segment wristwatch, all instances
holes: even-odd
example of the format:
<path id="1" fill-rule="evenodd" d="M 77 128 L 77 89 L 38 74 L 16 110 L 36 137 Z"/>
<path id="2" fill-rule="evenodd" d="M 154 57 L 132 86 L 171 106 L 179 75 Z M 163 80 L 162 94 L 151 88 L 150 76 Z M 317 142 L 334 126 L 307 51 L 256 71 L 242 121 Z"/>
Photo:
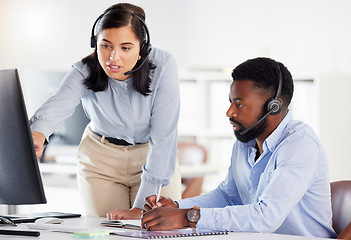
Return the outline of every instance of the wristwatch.
<path id="1" fill-rule="evenodd" d="M 187 219 L 189 223 L 189 226 L 193 228 L 196 228 L 196 225 L 200 218 L 200 207 L 194 206 L 194 207 L 190 209 L 187 213 Z"/>

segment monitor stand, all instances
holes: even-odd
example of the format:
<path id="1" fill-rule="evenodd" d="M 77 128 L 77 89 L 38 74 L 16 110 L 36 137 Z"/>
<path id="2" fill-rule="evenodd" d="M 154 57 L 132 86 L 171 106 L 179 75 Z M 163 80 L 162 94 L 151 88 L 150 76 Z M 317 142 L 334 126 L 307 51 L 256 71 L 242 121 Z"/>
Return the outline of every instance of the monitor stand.
<path id="1" fill-rule="evenodd" d="M 7 212 L 7 214 L 12 215 L 12 214 L 16 214 L 17 212 L 17 206 L 15 205 L 8 205 Z"/>

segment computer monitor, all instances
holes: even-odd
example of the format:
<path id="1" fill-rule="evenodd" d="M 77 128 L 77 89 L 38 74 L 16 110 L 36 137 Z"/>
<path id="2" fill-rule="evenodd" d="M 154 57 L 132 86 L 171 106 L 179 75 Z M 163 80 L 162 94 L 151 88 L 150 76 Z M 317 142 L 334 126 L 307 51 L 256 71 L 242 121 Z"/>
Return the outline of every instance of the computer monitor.
<path id="1" fill-rule="evenodd" d="M 44 192 L 41 176 L 39 170 L 38 163 L 29 126 L 27 113 L 17 70 L 2 70 L 0 73 L 0 204 L 12 205 L 33 204 L 39 204 L 46 203 L 46 198 Z"/>

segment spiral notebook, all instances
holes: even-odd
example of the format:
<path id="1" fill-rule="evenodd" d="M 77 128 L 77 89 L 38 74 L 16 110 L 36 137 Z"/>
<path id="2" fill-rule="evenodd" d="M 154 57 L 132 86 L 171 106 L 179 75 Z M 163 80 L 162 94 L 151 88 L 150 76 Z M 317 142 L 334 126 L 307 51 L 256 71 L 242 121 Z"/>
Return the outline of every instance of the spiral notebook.
<path id="1" fill-rule="evenodd" d="M 194 229 L 188 228 L 186 229 L 180 229 L 165 231 L 147 231 L 143 230 L 143 231 L 124 229 L 114 231 L 110 232 L 110 234 L 129 237 L 148 239 L 170 238 L 181 237 L 198 236 L 217 235 L 221 235 L 228 234 L 228 232 L 226 231 L 207 230 L 203 229 Z"/>

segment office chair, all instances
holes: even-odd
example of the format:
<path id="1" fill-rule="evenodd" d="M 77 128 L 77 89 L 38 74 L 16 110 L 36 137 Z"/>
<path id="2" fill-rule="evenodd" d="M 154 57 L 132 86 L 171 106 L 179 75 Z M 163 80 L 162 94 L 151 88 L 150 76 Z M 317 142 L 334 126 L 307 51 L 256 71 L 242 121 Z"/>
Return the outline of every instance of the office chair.
<path id="1" fill-rule="evenodd" d="M 196 143 L 184 142 L 178 142 L 179 159 L 180 165 L 184 164 L 191 165 L 195 167 L 205 163 L 207 160 L 207 153 L 206 149 L 202 146 Z M 200 195 L 202 191 L 203 177 L 195 177 L 193 178 L 182 178 L 182 184 L 186 187 L 182 194 L 182 199 Z"/>
<path id="2" fill-rule="evenodd" d="M 337 235 L 337 239 L 344 239 L 351 240 L 351 181 L 349 180 L 347 181 L 337 181 L 331 183 L 331 197 L 333 217 L 332 221 L 333 223 L 333 227 Z"/>

